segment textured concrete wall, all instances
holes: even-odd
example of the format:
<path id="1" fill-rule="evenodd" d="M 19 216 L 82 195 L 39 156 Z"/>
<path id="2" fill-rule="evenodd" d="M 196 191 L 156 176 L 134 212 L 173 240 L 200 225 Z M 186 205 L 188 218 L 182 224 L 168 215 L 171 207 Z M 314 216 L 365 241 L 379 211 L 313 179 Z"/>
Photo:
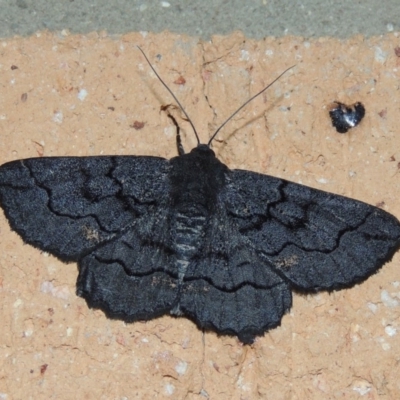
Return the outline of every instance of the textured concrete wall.
<path id="1" fill-rule="evenodd" d="M 344 41 L 333 39 L 306 40 L 296 37 L 256 41 L 237 34 L 202 43 L 198 39 L 166 33 L 156 35 L 135 33 L 120 37 L 95 34 L 84 36 L 42 33 L 28 38 L 5 39 L 0 44 L 0 163 L 20 158 L 46 156 L 118 154 L 153 155 L 168 157 L 176 156 L 175 129 L 159 106 L 174 102 L 151 71 L 135 45 L 141 46 L 165 81 L 178 97 L 195 124 L 203 142 L 239 106 L 289 66 L 297 64 L 262 96 L 251 103 L 220 133 L 213 146 L 219 159 L 229 166 L 265 173 L 354 198 L 379 206 L 400 218 L 400 134 L 398 125 L 400 106 L 399 83 L 400 71 L 399 40 L 394 34 L 368 39 L 357 37 Z M 244 346 L 235 338 L 200 332 L 191 321 L 166 316 L 152 321 L 130 324 L 108 320 L 101 311 L 88 309 L 85 301 L 75 295 L 76 264 L 64 265 L 55 258 L 24 244 L 18 235 L 11 232 L 2 213 L 0 219 L 0 399 L 47 398 L 70 399 L 202 398 L 219 399 L 391 399 L 400 398 L 399 368 L 400 350 L 400 254 L 364 283 L 349 290 L 306 296 L 295 294 L 293 309 L 283 318 L 281 326 L 259 338 L 250 346 Z M 359 100 L 366 106 L 366 116 L 358 127 L 341 136 L 332 128 L 327 108 L 334 99 L 350 104 Z M 177 118 L 183 129 L 183 143 L 187 151 L 197 144 L 189 126 L 177 113 Z"/>

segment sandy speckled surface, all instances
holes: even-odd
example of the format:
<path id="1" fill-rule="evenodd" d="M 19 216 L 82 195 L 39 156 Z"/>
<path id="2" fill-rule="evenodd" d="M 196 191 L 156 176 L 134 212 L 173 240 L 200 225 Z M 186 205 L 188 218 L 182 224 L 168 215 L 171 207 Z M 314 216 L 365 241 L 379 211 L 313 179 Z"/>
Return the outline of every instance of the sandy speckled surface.
<path id="1" fill-rule="evenodd" d="M 226 37 L 214 37 L 211 42 L 166 33 L 157 35 L 136 33 L 113 38 L 100 34 L 81 36 L 42 33 L 32 37 L 3 40 L 0 44 L 0 163 L 20 158 L 42 156 L 117 154 L 144 154 L 170 157 L 176 154 L 174 128 L 159 106 L 174 102 L 154 75 L 135 46 L 140 45 L 191 116 L 204 142 L 228 115 L 290 65 L 296 66 L 242 112 L 222 131 L 214 145 L 217 156 L 231 168 L 242 168 L 270 174 L 375 204 L 400 217 L 400 134 L 398 124 L 400 105 L 399 84 L 400 58 L 394 53 L 400 39 L 393 34 L 368 40 L 358 37 L 345 41 L 322 39 L 311 41 L 293 37 L 255 41 L 236 34 Z M 400 253 L 377 274 L 351 290 L 305 296 L 295 295 L 292 311 L 283 318 L 281 326 L 260 338 L 251 346 L 243 346 L 234 338 L 201 332 L 188 320 L 165 317 L 145 323 L 126 324 L 107 319 L 102 312 L 88 309 L 85 302 L 75 295 L 76 265 L 68 265 L 23 243 L 19 236 L 11 232 L 2 213 L 0 219 L 0 398 L 11 399 L 139 399 L 146 398 L 275 399 L 400 399 Z M 368 111 L 362 123 L 348 134 L 340 135 L 332 128 L 326 108 L 334 100 L 350 103 L 361 100 Z M 188 151 L 196 143 L 188 124 L 176 113 L 183 130 L 183 144 Z"/>

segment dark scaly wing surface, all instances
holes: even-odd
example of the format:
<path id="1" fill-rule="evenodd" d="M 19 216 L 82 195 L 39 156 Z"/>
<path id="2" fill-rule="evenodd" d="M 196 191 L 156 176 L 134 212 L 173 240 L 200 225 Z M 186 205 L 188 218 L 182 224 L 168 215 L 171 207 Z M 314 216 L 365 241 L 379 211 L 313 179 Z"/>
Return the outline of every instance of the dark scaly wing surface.
<path id="1" fill-rule="evenodd" d="M 243 343 L 251 343 L 256 335 L 261 335 L 267 330 L 275 327 L 280 324 L 283 314 L 290 309 L 292 302 L 291 291 L 286 281 L 269 266 L 269 262 L 259 256 L 256 249 L 249 239 L 240 234 L 238 226 L 227 211 L 225 202 L 226 194 L 222 193 L 219 197 L 213 214 L 210 218 L 203 245 L 199 252 L 199 256 L 189 264 L 184 278 L 179 305 L 181 311 L 192 319 L 202 328 L 209 328 L 223 334 L 236 334 Z"/>
<path id="2" fill-rule="evenodd" d="M 80 270 L 77 286 L 77 293 L 86 299 L 89 305 L 103 309 L 110 316 L 126 320 L 149 319 L 166 312 L 172 307 L 177 294 L 175 273 L 171 272 L 169 246 L 167 242 L 166 212 L 169 188 L 167 159 L 153 157 L 65 157 L 28 159 L 7 163 L 0 168 L 0 201 L 12 228 L 20 234 L 24 241 L 53 254 L 65 261 L 78 261 Z"/>
<path id="3" fill-rule="evenodd" d="M 167 208 L 161 208 L 155 212 L 147 215 L 145 219 L 139 219 L 132 230 L 130 229 L 114 241 L 106 243 L 85 257 L 79 263 L 79 275 L 77 285 L 77 294 L 85 298 L 91 307 L 101 308 L 109 317 L 122 319 L 125 321 L 148 320 L 169 312 L 175 305 L 178 295 L 178 272 L 176 268 L 175 255 L 172 250 L 167 221 L 168 221 Z"/>
<path id="4" fill-rule="evenodd" d="M 76 261 L 92 251 L 103 243 L 114 240 L 123 232 L 156 208 L 166 191 L 167 160 L 154 157 L 110 157 L 70 157 L 36 158 L 14 161 L 0 166 L 0 202 L 12 228 L 28 243 L 57 256 L 64 261 Z"/>
<path id="5" fill-rule="evenodd" d="M 400 246 L 400 222 L 392 215 L 378 208 L 359 201 L 304 186 L 269 176 L 241 170 L 233 170 L 225 195 L 228 212 L 239 228 L 239 232 L 251 242 L 258 254 L 295 288 L 308 291 L 329 290 L 349 287 L 375 273 L 385 262 L 389 261 Z"/>

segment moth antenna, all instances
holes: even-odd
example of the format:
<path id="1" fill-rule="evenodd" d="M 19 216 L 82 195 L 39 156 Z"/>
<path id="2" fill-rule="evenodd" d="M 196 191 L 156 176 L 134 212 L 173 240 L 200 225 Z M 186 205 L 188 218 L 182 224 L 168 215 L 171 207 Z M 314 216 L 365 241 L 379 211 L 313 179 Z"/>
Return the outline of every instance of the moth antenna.
<path id="1" fill-rule="evenodd" d="M 193 130 L 197 140 L 199 146 L 200 140 L 197 132 L 195 127 L 187 113 L 177 98 L 172 91 L 161 78 L 155 69 L 150 62 L 143 50 L 138 46 L 137 46 L 145 58 L 151 68 L 157 77 L 174 99 L 182 111 L 189 122 Z"/>
<path id="2" fill-rule="evenodd" d="M 249 103 L 253 100 L 260 95 L 270 87 L 285 74 L 290 70 L 296 66 L 295 64 L 284 71 L 270 83 L 264 88 L 259 92 L 250 98 L 222 123 L 212 136 L 206 145 L 210 146 L 212 142 L 222 128 L 240 111 Z"/>

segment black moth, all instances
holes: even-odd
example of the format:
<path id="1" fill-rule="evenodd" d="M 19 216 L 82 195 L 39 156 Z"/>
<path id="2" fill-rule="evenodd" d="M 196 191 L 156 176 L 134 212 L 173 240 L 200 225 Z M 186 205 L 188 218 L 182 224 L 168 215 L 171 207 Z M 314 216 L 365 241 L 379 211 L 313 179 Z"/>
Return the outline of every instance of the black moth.
<path id="1" fill-rule="evenodd" d="M 340 133 L 346 133 L 350 129 L 358 125 L 361 121 L 365 115 L 365 109 L 362 103 L 357 102 L 350 106 L 348 106 L 341 102 L 335 101 L 333 106 L 329 112 L 331 118 L 332 124 L 336 129 Z"/>
<path id="2" fill-rule="evenodd" d="M 26 242 L 61 259 L 78 263 L 77 294 L 85 298 L 89 306 L 102 309 L 108 316 L 126 321 L 148 320 L 166 314 L 186 316 L 194 321 L 200 328 L 213 330 L 220 334 L 236 335 L 244 343 L 251 343 L 255 337 L 280 324 L 281 318 L 292 306 L 292 290 L 303 292 L 329 291 L 349 287 L 367 278 L 389 260 L 400 246 L 400 223 L 394 216 L 368 204 L 266 175 L 244 170 L 231 170 L 217 159 L 209 146 L 216 132 L 207 144 L 200 144 L 188 154 L 183 154 L 177 130 L 179 156 L 169 159 L 147 156 L 113 156 L 34 158 L 10 162 L 0 166 L 0 201 L 10 225 Z"/>

